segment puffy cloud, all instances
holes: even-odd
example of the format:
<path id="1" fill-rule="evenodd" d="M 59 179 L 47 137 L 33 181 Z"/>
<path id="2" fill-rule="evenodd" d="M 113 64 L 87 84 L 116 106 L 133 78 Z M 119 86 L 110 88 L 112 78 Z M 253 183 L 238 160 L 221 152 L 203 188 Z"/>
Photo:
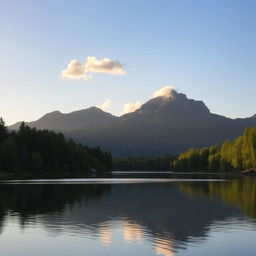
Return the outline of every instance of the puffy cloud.
<path id="1" fill-rule="evenodd" d="M 166 86 L 154 92 L 153 96 L 154 98 L 159 97 L 167 98 L 172 97 L 174 97 L 177 92 L 176 91 L 174 86 Z M 124 105 L 122 114 L 125 114 L 133 112 L 137 110 L 138 109 L 140 109 L 143 103 L 140 101 L 135 102 L 137 103 L 130 103 L 132 102 L 127 103 Z"/>
<path id="2" fill-rule="evenodd" d="M 108 98 L 104 103 L 97 107 L 104 111 L 108 109 L 110 107 L 111 103 L 111 102 Z"/>
<path id="3" fill-rule="evenodd" d="M 153 97 L 161 97 L 166 98 L 171 97 L 173 96 L 173 92 L 175 92 L 175 87 L 173 86 L 168 86 L 161 88 L 162 89 L 156 91 L 153 95 Z"/>
<path id="4" fill-rule="evenodd" d="M 142 102 L 138 101 L 135 103 L 128 103 L 124 105 L 123 114 L 125 114 L 136 111 L 138 109 L 142 106 Z"/>
<path id="5" fill-rule="evenodd" d="M 90 75 L 86 72 L 85 67 L 85 65 L 81 63 L 76 60 L 72 60 L 68 65 L 67 69 L 63 70 L 62 73 L 62 77 L 72 79 L 80 79 L 82 78 L 86 80 L 90 78 Z"/>
<path id="6" fill-rule="evenodd" d="M 67 69 L 66 69 L 61 72 L 63 78 L 76 79 L 84 79 L 86 80 L 92 77 L 91 73 L 104 73 L 116 75 L 122 75 L 126 73 L 124 69 L 124 65 L 122 64 L 118 61 L 114 61 L 108 58 L 104 58 L 100 60 L 99 60 L 95 57 L 87 57 L 86 61 L 85 63 L 81 63 L 76 60 L 72 60 L 68 65 Z"/>
<path id="7" fill-rule="evenodd" d="M 121 75 L 126 73 L 124 69 L 124 66 L 118 61 L 114 61 L 108 58 L 105 58 L 101 60 L 97 60 L 97 58 L 95 57 L 89 57 L 88 56 L 87 61 L 85 64 L 85 69 L 88 71 L 98 73 L 104 73 L 117 75 Z"/>

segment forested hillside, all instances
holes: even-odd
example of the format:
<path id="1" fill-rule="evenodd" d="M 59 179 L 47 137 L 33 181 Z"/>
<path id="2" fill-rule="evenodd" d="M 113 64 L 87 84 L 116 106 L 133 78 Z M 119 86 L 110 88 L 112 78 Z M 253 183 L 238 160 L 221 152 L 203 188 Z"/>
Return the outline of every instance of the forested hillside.
<path id="1" fill-rule="evenodd" d="M 214 146 L 197 149 L 191 148 L 186 152 L 179 155 L 178 158 L 171 162 L 171 166 L 173 170 L 194 171 L 219 171 L 223 172 L 228 171 L 256 171 L 256 126 L 254 127 L 245 129 L 243 135 L 232 141 L 226 141 L 220 146 Z"/>
<path id="2" fill-rule="evenodd" d="M 63 173 L 69 173 L 73 174 L 80 173 L 88 174 L 92 172 L 103 172 L 111 170 L 112 159 L 110 154 L 101 150 L 98 148 L 92 148 L 76 143 L 71 139 L 66 139 L 63 134 L 45 130 L 38 130 L 35 128 L 31 128 L 22 123 L 18 131 L 9 133 L 2 118 L 0 118 L 0 172 L 5 173 L 30 173 L 39 174 L 46 173 L 50 174 Z"/>

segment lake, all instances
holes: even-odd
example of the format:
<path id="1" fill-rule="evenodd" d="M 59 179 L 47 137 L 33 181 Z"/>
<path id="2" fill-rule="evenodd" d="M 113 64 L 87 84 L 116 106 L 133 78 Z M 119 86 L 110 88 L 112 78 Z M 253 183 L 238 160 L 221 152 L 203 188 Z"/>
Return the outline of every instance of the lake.
<path id="1" fill-rule="evenodd" d="M 148 256 L 162 255 L 166 256 L 181 255 L 190 255 L 200 256 L 213 255 L 252 256 L 256 253 L 256 179 L 252 177 L 236 178 L 230 178 L 225 175 L 183 174 L 178 175 L 167 173 L 152 174 L 144 173 L 115 173 L 113 178 L 45 180 L 9 181 L 0 183 L 0 241 L 1 255 L 16 256 L 74 255 L 79 256 L 85 255 L 92 256 L 129 256 L 133 255 Z"/>

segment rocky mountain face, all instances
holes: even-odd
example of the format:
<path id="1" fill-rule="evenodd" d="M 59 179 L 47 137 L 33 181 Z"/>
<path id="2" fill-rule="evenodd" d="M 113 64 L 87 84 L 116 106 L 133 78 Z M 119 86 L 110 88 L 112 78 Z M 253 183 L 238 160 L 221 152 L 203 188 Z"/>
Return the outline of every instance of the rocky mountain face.
<path id="1" fill-rule="evenodd" d="M 221 143 L 229 139 L 233 139 L 239 136 L 246 127 L 250 127 L 256 124 L 256 117 L 232 119 L 220 115 L 212 114 L 203 102 L 187 98 L 184 94 L 173 91 L 170 97 L 157 97 L 150 100 L 141 106 L 141 108 L 132 113 L 126 114 L 120 117 L 116 117 L 95 107 L 67 114 L 63 114 L 59 112 L 54 112 L 47 114 L 35 122 L 28 123 L 29 126 L 33 126 L 41 129 L 45 128 L 64 132 L 66 136 L 72 137 L 77 141 L 92 146 L 99 146 L 106 150 L 110 151 L 113 155 L 118 157 L 125 156 L 155 156 L 169 154 L 177 154 L 186 150 L 191 147 L 197 148 Z M 9 128 L 17 128 L 16 124 Z"/>

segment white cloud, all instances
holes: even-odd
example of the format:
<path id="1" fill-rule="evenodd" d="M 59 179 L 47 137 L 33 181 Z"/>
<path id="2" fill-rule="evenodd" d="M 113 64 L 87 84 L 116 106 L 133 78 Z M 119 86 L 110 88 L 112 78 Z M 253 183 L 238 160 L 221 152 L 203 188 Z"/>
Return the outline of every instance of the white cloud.
<path id="1" fill-rule="evenodd" d="M 110 107 L 111 103 L 111 102 L 108 98 L 104 103 L 97 107 L 104 111 L 108 109 Z"/>
<path id="2" fill-rule="evenodd" d="M 172 97 L 173 95 L 174 90 L 175 92 L 175 87 L 173 86 L 168 86 L 161 88 L 162 89 L 156 91 L 155 93 L 154 91 L 153 97 L 161 97 L 165 98 Z"/>
<path id="3" fill-rule="evenodd" d="M 85 69 L 88 71 L 98 73 L 104 73 L 116 75 L 121 75 L 126 73 L 124 69 L 124 66 L 118 61 L 114 61 L 108 58 L 105 58 L 101 60 L 97 60 L 97 58 L 95 57 L 89 57 L 88 56 L 87 61 L 85 64 Z"/>
<path id="4" fill-rule="evenodd" d="M 138 101 L 135 103 L 128 103 L 124 105 L 123 114 L 125 114 L 136 111 L 138 109 L 142 106 L 142 102 Z"/>
<path id="5" fill-rule="evenodd" d="M 90 78 L 90 75 L 86 72 L 84 63 L 82 64 L 76 60 L 72 60 L 68 65 L 67 69 L 66 69 L 62 71 L 62 76 L 63 78 L 76 79 L 82 79 L 82 78 L 86 80 Z"/>
<path id="6" fill-rule="evenodd" d="M 122 75 L 126 73 L 125 68 L 124 70 L 124 65 L 122 64 L 118 61 L 114 61 L 108 58 L 104 58 L 100 60 L 99 60 L 95 57 L 87 57 L 86 61 L 85 63 L 81 63 L 76 60 L 72 60 L 68 65 L 67 69 L 66 69 L 61 72 L 63 78 L 76 79 L 84 79 L 86 80 L 92 77 L 91 73 L 105 73 L 115 75 Z"/>

